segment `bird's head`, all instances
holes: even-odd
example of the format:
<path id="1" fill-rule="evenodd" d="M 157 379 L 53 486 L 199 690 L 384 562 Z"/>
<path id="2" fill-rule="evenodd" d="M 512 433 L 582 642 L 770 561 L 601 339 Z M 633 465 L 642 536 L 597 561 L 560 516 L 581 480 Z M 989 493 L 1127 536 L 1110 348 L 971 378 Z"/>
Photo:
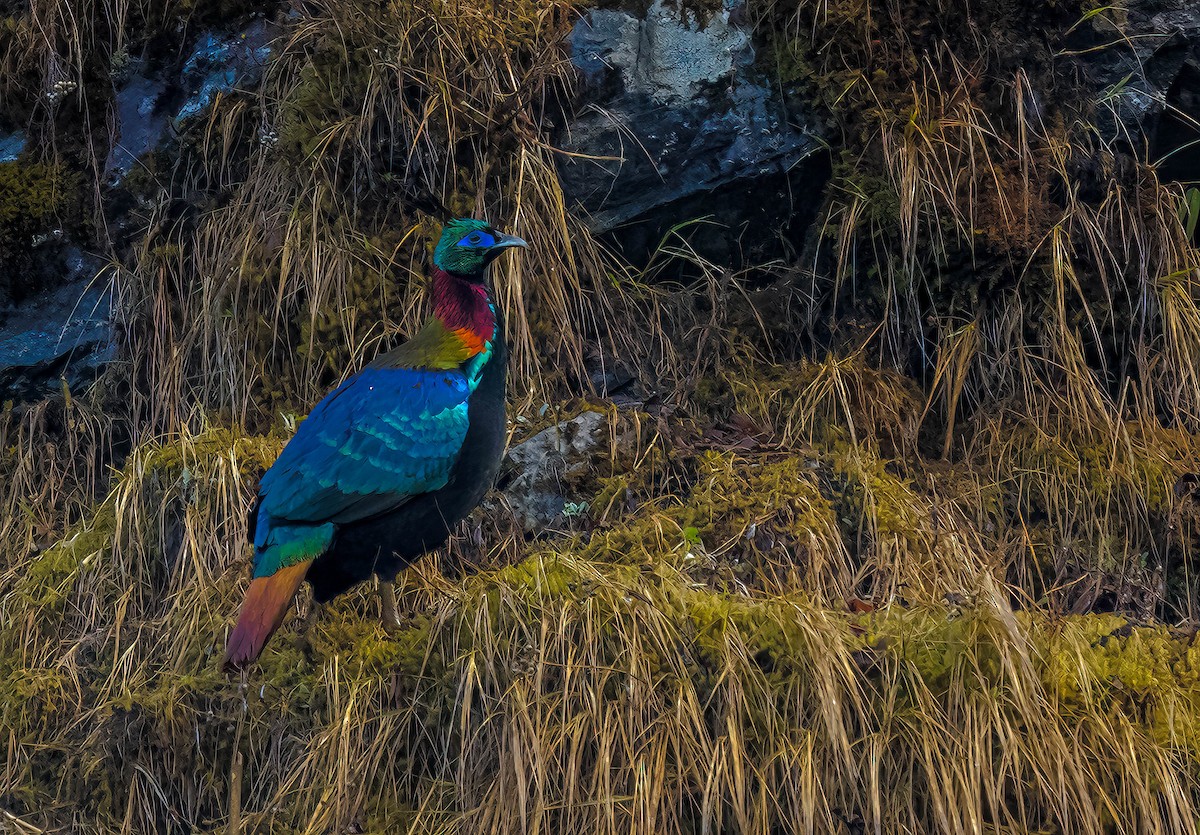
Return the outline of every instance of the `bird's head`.
<path id="1" fill-rule="evenodd" d="M 508 249 L 514 247 L 526 247 L 527 243 L 518 237 L 501 233 L 483 220 L 465 218 L 450 221 L 445 226 L 434 253 L 434 265 L 444 271 L 475 280 L 481 280 L 485 268 L 497 257 Z"/>

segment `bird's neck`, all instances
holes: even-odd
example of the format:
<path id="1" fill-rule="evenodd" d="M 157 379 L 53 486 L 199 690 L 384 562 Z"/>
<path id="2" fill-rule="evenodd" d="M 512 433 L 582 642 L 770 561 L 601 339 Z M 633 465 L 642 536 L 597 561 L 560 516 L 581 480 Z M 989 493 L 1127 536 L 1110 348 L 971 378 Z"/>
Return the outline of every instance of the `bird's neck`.
<path id="1" fill-rule="evenodd" d="M 481 280 L 470 280 L 435 267 L 433 272 L 432 291 L 433 313 L 449 332 L 460 338 L 472 355 L 486 351 L 495 338 L 497 326 L 496 312 L 488 288 Z"/>

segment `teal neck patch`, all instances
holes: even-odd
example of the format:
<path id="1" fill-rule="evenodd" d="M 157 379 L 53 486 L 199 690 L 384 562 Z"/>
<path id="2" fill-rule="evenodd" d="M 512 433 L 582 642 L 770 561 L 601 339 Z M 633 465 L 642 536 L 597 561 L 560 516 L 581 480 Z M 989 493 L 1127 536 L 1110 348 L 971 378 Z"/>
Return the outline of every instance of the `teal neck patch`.
<path id="1" fill-rule="evenodd" d="M 474 391 L 478 385 L 487 362 L 492 357 L 495 335 L 492 340 L 486 341 L 484 350 L 467 360 L 462 366 L 470 391 Z M 489 309 L 495 318 L 495 306 L 489 299 Z M 495 327 L 499 327 L 498 320 Z"/>

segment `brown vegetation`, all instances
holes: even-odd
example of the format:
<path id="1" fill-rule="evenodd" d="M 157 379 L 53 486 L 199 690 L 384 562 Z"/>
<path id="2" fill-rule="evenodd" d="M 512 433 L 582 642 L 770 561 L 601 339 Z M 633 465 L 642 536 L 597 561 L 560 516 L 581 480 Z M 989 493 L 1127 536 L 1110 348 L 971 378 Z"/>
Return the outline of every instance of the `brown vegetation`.
<path id="1" fill-rule="evenodd" d="M 562 43 L 577 11 L 570 2 L 316 0 L 289 22 L 259 95 L 229 95 L 181 132 L 176 155 L 152 155 L 126 186 L 139 207 L 137 231 L 111 249 L 124 336 L 120 360 L 90 390 L 0 414 L 0 813 L 15 831 L 215 831 L 236 820 L 245 832 L 1194 832 L 1200 817 L 1200 667 L 1196 481 L 1200 419 L 1200 256 L 1177 219 L 1184 192 L 1089 130 L 1099 108 L 1049 69 L 1034 77 L 992 47 L 1044 30 L 1055 45 L 1086 15 L 1119 15 L 1074 4 L 848 1 L 755 3 L 765 72 L 818 93 L 845 134 L 817 240 L 801 263 L 771 266 L 777 285 L 749 290 L 738 273 L 698 258 L 681 226 L 647 265 L 621 264 L 565 208 L 543 116 L 571 78 Z M 589 354 L 630 365 L 656 397 L 641 409 L 611 410 L 612 462 L 571 487 L 591 507 L 567 538 L 526 543 L 497 517 L 479 519 L 485 556 L 470 577 L 447 580 L 427 559 L 399 589 L 407 623 L 397 636 L 384 635 L 365 589 L 340 600 L 307 632 L 281 634 L 242 682 L 221 675 L 218 662 L 247 578 L 243 520 L 255 480 L 316 396 L 418 323 L 432 222 L 418 207 L 430 194 L 455 211 L 498 218 L 535 246 L 494 275 L 513 344 L 515 439 L 538 424 L 540 405 L 585 392 Z M 174 15 L 153 3 L 74 0 L 0 12 L 1 89 L 64 147 L 47 144 L 18 166 L 87 177 L 82 127 L 68 126 L 38 98 L 54 80 L 74 79 L 76 105 L 91 102 L 118 52 Z M 659 281 L 662 264 L 684 259 L 694 283 Z M 222 10 L 197 1 L 180 12 L 199 21 Z"/>

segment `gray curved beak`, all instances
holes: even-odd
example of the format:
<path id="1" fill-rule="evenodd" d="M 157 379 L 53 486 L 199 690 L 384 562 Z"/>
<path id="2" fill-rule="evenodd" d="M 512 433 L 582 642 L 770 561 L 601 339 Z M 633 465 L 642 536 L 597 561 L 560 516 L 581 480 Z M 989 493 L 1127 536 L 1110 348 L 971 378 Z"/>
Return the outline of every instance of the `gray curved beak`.
<path id="1" fill-rule="evenodd" d="M 499 233 L 492 248 L 495 249 L 514 247 L 528 248 L 527 242 L 521 238 L 516 236 Z"/>

